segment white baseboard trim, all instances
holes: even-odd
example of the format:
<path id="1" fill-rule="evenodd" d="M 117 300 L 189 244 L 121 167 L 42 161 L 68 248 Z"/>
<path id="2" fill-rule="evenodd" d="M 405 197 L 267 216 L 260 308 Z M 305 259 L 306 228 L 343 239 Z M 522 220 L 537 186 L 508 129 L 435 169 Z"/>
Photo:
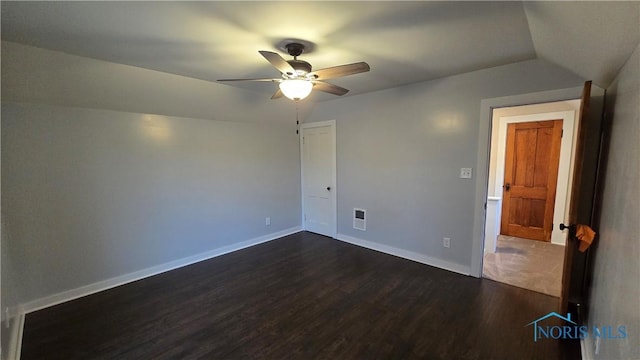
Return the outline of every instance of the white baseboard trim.
<path id="1" fill-rule="evenodd" d="M 553 241 L 553 238 L 551 242 L 551 243 L 557 245 L 563 246 L 563 248 L 566 244 L 566 240 L 563 242 Z"/>
<path id="2" fill-rule="evenodd" d="M 202 253 L 130 273 L 62 292 L 49 296 L 28 302 L 23 304 L 24 314 L 26 314 L 72 300 L 145 278 L 189 265 L 246 248 L 277 239 L 301 231 L 301 227 L 297 226 L 273 233 L 252 239 L 222 247 Z"/>
<path id="3" fill-rule="evenodd" d="M 422 254 L 378 243 L 365 240 L 342 234 L 338 234 L 337 239 L 348 243 L 384 253 L 435 267 L 465 275 L 470 275 L 470 266 L 466 266 L 440 259 L 435 258 Z"/>
<path id="4" fill-rule="evenodd" d="M 6 360 L 19 360 L 21 355 L 21 348 L 24 325 L 25 313 L 19 310 L 16 310 L 18 313 L 13 317 L 9 319 L 10 323 L 9 329 L 10 333 Z"/>

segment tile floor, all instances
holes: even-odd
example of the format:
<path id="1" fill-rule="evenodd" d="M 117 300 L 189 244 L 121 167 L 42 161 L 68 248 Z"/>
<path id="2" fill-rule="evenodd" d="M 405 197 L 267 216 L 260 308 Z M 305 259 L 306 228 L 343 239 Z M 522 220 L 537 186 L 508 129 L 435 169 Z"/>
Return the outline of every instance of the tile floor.
<path id="1" fill-rule="evenodd" d="M 497 239 L 496 253 L 484 253 L 483 277 L 493 280 L 557 297 L 560 297 L 564 251 L 564 246 L 538 241 L 500 235 Z"/>

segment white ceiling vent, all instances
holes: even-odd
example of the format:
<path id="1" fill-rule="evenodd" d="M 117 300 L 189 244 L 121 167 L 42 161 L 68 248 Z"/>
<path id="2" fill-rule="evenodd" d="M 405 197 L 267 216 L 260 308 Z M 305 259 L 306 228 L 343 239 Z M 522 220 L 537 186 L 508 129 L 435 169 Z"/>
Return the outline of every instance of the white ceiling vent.
<path id="1" fill-rule="evenodd" d="M 353 228 L 356 229 L 364 231 L 366 230 L 366 211 L 367 210 L 363 209 L 354 208 L 353 215 Z"/>

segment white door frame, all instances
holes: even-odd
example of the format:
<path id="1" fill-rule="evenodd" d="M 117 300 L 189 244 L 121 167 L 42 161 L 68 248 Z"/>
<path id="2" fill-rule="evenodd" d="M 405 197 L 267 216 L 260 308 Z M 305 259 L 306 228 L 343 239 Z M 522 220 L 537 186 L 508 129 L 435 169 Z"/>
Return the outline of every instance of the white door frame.
<path id="1" fill-rule="evenodd" d="M 481 279 L 484 250 L 486 215 L 485 205 L 487 201 L 488 187 L 488 178 L 492 112 L 494 108 L 515 106 L 558 101 L 580 99 L 582 94 L 583 86 L 565 89 L 544 91 L 540 92 L 486 99 L 481 100 L 477 159 L 476 164 L 477 169 L 476 176 L 476 196 L 474 208 L 473 238 L 472 247 L 470 275 Z"/>
<path id="2" fill-rule="evenodd" d="M 301 185 L 301 215 L 302 229 L 306 231 L 306 225 L 304 217 L 305 202 L 304 183 L 304 172 L 303 137 L 304 129 L 318 127 L 330 126 L 330 132 L 332 136 L 332 142 L 331 147 L 332 153 L 330 157 L 332 164 L 332 173 L 330 177 L 332 184 L 330 194 L 333 225 L 333 229 L 331 229 L 331 238 L 337 238 L 337 173 L 336 169 L 337 165 L 336 140 L 336 120 L 328 120 L 324 121 L 314 122 L 301 124 L 299 134 L 300 153 Z"/>

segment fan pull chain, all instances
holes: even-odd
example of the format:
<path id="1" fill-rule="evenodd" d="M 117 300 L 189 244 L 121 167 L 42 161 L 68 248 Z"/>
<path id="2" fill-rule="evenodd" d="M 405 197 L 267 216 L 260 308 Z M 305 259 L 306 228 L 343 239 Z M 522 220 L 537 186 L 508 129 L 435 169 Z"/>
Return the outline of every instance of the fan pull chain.
<path id="1" fill-rule="evenodd" d="M 299 134 L 299 104 L 297 100 L 296 103 L 296 134 Z"/>

